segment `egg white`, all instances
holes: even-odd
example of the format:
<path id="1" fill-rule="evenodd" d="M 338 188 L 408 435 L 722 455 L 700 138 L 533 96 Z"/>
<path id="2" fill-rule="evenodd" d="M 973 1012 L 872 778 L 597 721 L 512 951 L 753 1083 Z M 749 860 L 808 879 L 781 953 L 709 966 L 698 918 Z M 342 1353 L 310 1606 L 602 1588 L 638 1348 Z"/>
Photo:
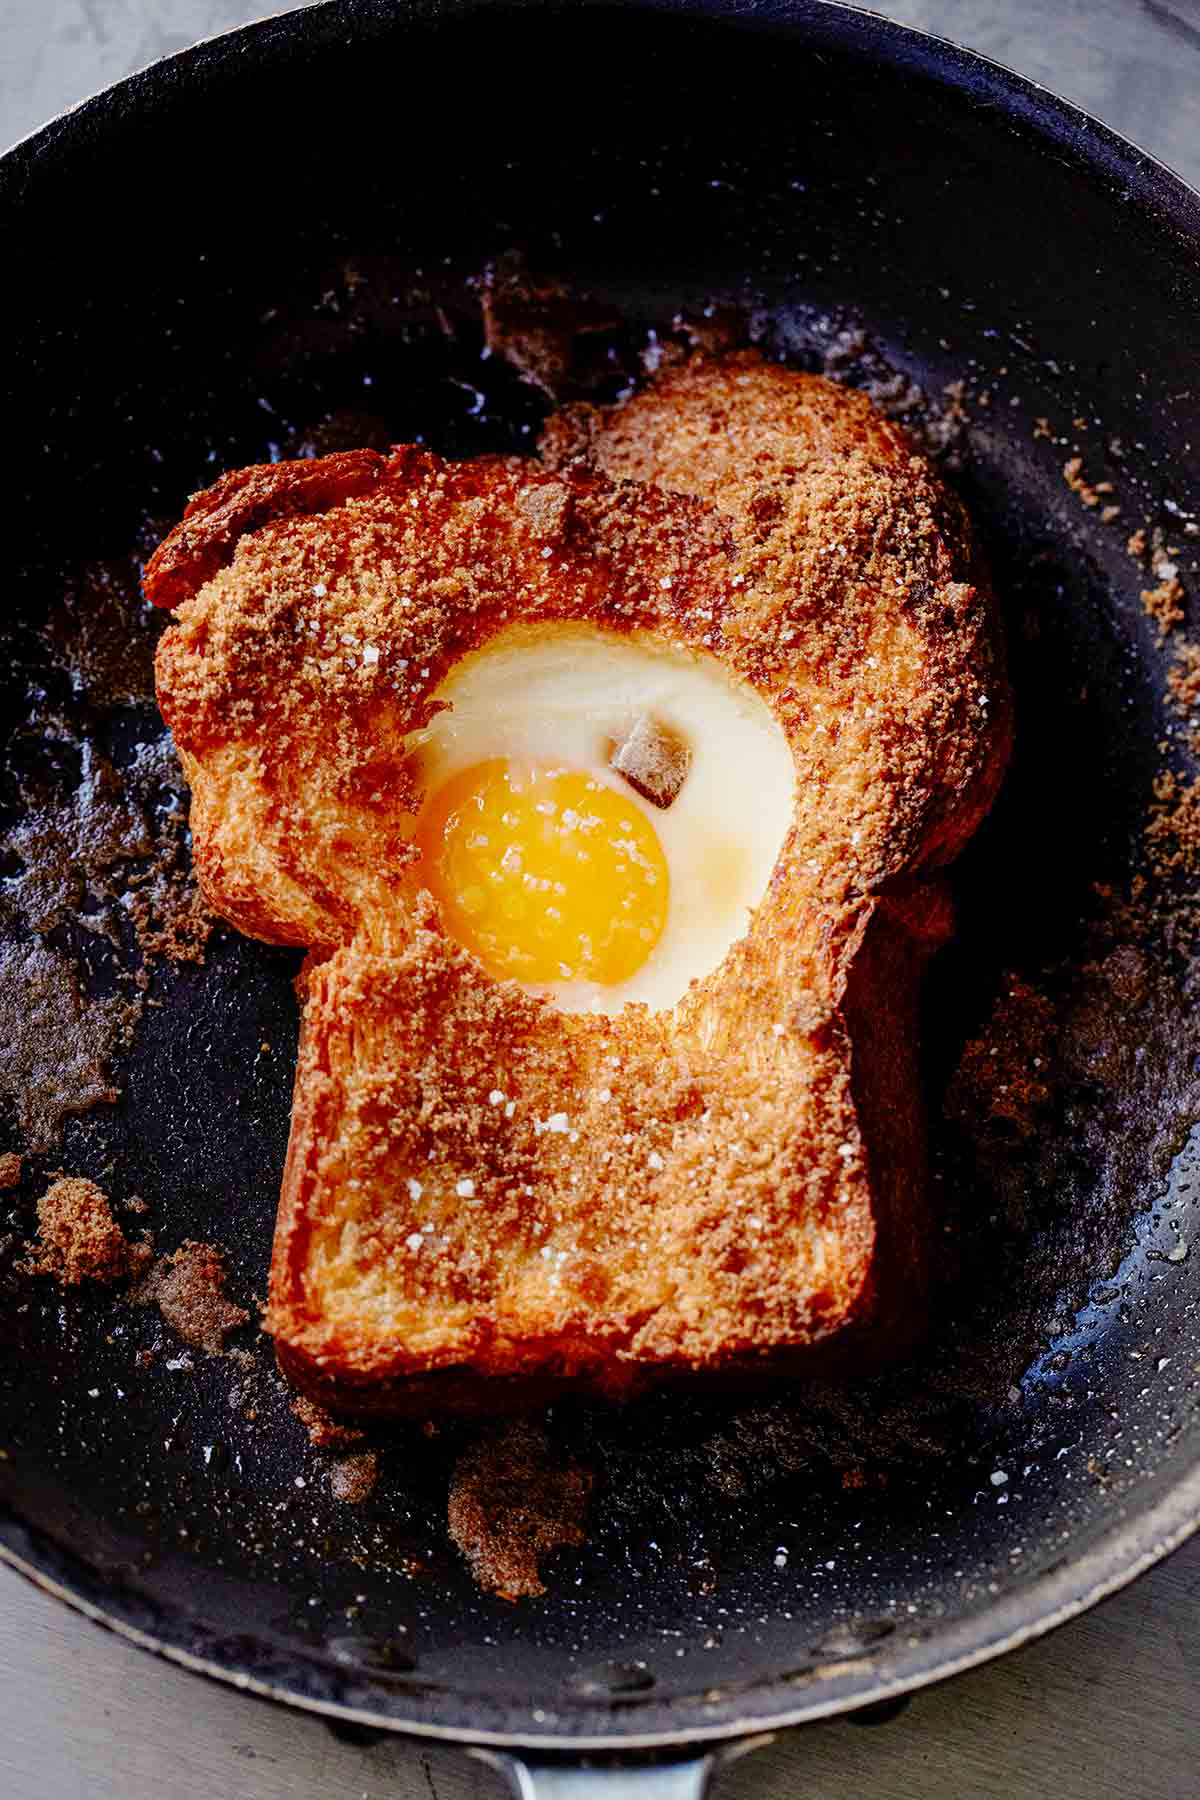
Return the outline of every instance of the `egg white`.
<path id="1" fill-rule="evenodd" d="M 428 797 L 456 772 L 492 758 L 503 757 L 585 772 L 617 792 L 652 823 L 667 863 L 670 883 L 667 918 L 655 949 L 635 976 L 612 986 L 570 980 L 532 988 L 566 1011 L 616 1013 L 629 1001 L 667 1010 L 681 999 L 691 982 L 712 971 L 747 928 L 750 913 L 762 898 L 791 823 L 795 794 L 794 758 L 781 728 L 765 702 L 714 657 L 681 649 L 647 633 L 617 634 L 586 625 L 562 623 L 510 627 L 455 665 L 435 694 L 448 708 L 407 742 Z M 645 712 L 685 739 L 691 749 L 691 766 L 678 796 L 666 810 L 646 802 L 609 764 L 611 749 Z"/>

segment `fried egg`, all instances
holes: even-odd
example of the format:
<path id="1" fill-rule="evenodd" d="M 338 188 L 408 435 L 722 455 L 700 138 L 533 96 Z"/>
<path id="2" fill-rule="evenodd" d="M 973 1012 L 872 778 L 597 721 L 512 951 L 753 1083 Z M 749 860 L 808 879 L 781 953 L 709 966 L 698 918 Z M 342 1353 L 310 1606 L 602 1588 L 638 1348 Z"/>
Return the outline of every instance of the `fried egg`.
<path id="1" fill-rule="evenodd" d="M 631 1001 L 666 1010 L 721 962 L 761 900 L 791 824 L 795 795 L 795 764 L 783 731 L 763 699 L 715 657 L 683 650 L 649 633 L 622 633 L 563 623 L 509 627 L 455 665 L 435 693 L 442 710 L 407 745 L 424 801 L 417 827 L 421 880 L 439 904 L 444 927 L 497 978 L 513 978 L 566 1011 L 615 1013 Z"/>

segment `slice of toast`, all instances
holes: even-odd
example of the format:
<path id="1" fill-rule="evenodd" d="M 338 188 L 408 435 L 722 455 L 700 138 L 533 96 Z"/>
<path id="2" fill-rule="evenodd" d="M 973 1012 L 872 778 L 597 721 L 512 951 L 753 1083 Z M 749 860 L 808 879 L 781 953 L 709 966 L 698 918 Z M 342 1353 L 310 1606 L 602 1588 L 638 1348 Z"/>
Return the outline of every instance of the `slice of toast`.
<path id="1" fill-rule="evenodd" d="M 560 470 L 500 459 L 451 466 L 417 449 L 240 472 L 198 498 L 147 569 L 147 593 L 180 609 L 158 652 L 159 697 L 191 782 L 196 868 L 212 906 L 253 936 L 309 946 L 292 1128 L 273 1258 L 268 1319 L 284 1372 L 335 1411 L 400 1412 L 521 1406 L 575 1384 L 614 1395 L 683 1371 L 829 1370 L 900 1350 L 920 1328 L 925 1303 L 928 1227 L 915 1047 L 920 968 L 950 927 L 943 889 L 927 872 L 953 855 L 986 811 L 1008 753 L 1008 701 L 993 609 L 960 509 L 898 431 L 843 389 L 742 358 L 678 371 L 614 414 L 576 414 L 553 425 L 545 450 Z M 765 698 L 787 737 L 798 771 L 793 827 L 746 934 L 670 1013 L 568 1014 L 492 976 L 444 934 L 412 841 L 419 802 L 404 753 L 450 667 L 517 616 L 532 623 L 569 617 L 716 656 Z"/>

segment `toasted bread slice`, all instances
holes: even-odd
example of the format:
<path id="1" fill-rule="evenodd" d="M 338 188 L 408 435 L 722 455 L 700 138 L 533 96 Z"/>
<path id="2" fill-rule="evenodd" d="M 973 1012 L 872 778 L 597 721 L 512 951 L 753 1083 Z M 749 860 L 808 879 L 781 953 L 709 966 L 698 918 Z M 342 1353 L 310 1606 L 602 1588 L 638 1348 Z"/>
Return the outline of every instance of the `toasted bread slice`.
<path id="1" fill-rule="evenodd" d="M 252 936 L 310 946 L 292 1128 L 273 1259 L 268 1319 L 284 1371 L 333 1409 L 377 1413 L 523 1405 L 574 1384 L 617 1395 L 674 1372 L 843 1367 L 907 1343 L 923 1318 L 928 1249 L 914 1015 L 921 965 L 949 928 L 946 899 L 929 870 L 952 855 L 987 809 L 1008 749 L 1008 703 L 994 617 L 961 511 L 899 432 L 842 389 L 740 360 L 674 375 L 618 414 L 575 415 L 552 432 L 561 473 L 510 460 L 448 465 L 417 449 L 242 472 L 196 500 L 146 571 L 150 597 L 181 605 L 158 653 L 159 696 L 192 786 L 196 868 L 212 905 Z M 487 642 L 512 620 L 582 620 L 715 656 L 766 700 L 788 739 L 798 774 L 792 829 L 745 937 L 669 1011 L 573 1016 L 491 975 L 444 934 L 412 841 L 419 803 L 404 749 L 457 658 Z M 705 452 L 688 448 L 727 403 Z M 748 438 L 738 422 L 742 405 L 759 409 Z"/>

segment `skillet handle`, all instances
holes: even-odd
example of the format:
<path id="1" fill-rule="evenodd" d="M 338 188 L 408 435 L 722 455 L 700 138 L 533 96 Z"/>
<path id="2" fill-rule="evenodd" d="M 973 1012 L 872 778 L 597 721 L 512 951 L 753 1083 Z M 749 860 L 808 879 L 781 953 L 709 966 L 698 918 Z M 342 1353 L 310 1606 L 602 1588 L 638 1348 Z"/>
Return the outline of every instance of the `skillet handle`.
<path id="1" fill-rule="evenodd" d="M 547 1758 L 536 1753 L 522 1754 L 473 1747 L 470 1754 L 500 1771 L 508 1781 L 514 1800 L 704 1800 L 711 1777 L 718 1767 L 770 1742 L 773 1734 L 764 1734 L 665 1760 L 612 1759 L 579 1761 Z"/>

